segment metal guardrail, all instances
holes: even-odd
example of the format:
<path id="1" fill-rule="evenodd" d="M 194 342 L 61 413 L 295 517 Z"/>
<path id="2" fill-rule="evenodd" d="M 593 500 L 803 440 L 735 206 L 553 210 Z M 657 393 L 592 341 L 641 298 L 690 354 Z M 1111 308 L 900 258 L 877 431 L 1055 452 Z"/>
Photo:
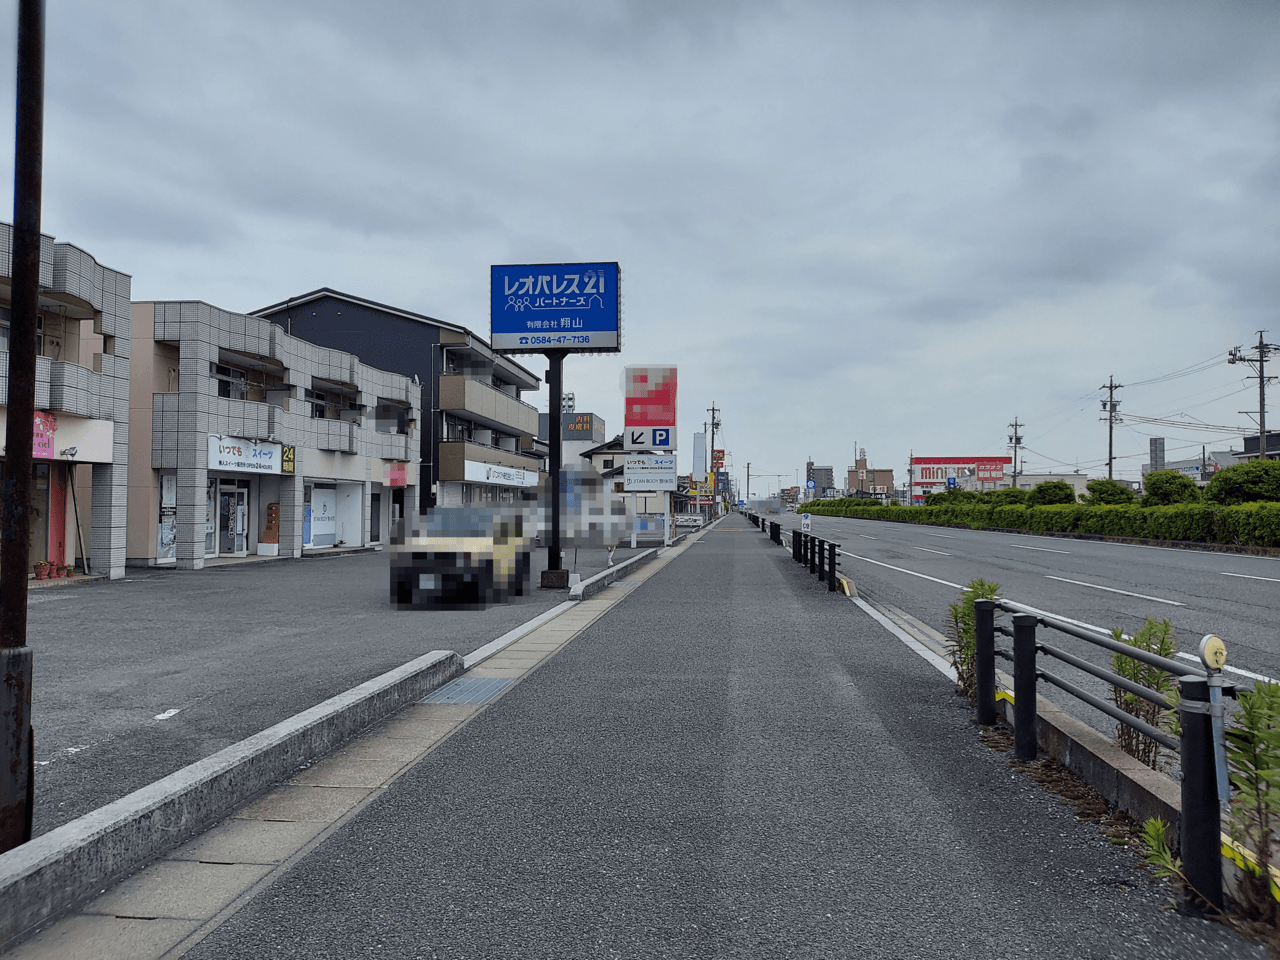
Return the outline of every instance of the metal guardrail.
<path id="1" fill-rule="evenodd" d="M 1101 628 L 1073 623 L 1008 600 L 975 600 L 975 656 L 978 723 L 987 726 L 996 722 L 996 656 L 1013 662 L 1015 758 L 1026 762 L 1038 755 L 1037 681 L 1046 681 L 1178 754 L 1181 767 L 1181 844 L 1185 872 L 1190 885 L 1216 907 L 1222 908 L 1221 817 L 1219 790 L 1226 789 L 1225 755 L 1220 744 L 1224 706 L 1212 687 L 1234 697 L 1234 685 L 1224 682 L 1220 672 L 1187 662 L 1173 660 L 1121 643 Z M 1146 663 L 1178 679 L 1180 697 L 1176 703 L 1115 673 L 1037 639 L 1037 627 L 1056 630 L 1104 649 Z M 1038 667 L 1037 654 L 1053 658 L 1166 709 L 1177 709 L 1180 715 L 1180 737 L 1176 739 L 1062 677 Z M 997 609 L 1013 614 L 1013 630 L 994 624 Z M 995 648 L 996 634 L 1012 637 L 1012 654 Z"/>
<path id="2" fill-rule="evenodd" d="M 840 590 L 837 574 L 839 544 L 814 537 L 809 533 L 791 530 L 791 547 L 793 559 L 809 567 L 809 572 L 827 583 L 829 593 Z M 773 542 L 783 546 L 783 540 L 781 524 L 752 513 L 744 513 L 753 524 L 768 534 Z"/>

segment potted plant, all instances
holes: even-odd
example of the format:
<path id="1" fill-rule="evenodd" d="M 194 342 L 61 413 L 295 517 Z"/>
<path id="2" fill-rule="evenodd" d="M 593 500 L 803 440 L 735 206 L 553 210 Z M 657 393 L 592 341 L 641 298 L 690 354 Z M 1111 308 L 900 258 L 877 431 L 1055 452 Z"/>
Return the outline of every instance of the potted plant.
<path id="1" fill-rule="evenodd" d="M 50 574 L 51 564 L 47 561 L 39 561 L 34 564 L 35 575 L 37 580 L 44 580 L 49 578 Z"/>
<path id="2" fill-rule="evenodd" d="M 74 574 L 74 568 L 69 565 L 63 565 L 59 568 L 62 577 L 71 578 Z"/>

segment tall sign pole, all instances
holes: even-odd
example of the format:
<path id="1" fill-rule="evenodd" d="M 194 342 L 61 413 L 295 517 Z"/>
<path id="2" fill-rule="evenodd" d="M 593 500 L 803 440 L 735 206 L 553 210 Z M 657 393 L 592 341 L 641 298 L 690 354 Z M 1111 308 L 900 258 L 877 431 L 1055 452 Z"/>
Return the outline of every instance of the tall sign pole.
<path id="1" fill-rule="evenodd" d="M 550 518 L 548 566 L 542 577 L 542 587 L 561 588 L 568 585 L 568 573 L 562 568 L 561 503 L 563 480 L 562 458 L 563 360 L 570 353 L 616 353 L 621 351 L 621 271 L 617 262 L 491 265 L 491 346 L 499 354 L 544 354 L 549 364 L 547 379 L 550 393 L 548 423 L 550 434 L 548 476 Z"/>
<path id="2" fill-rule="evenodd" d="M 551 523 L 547 572 L 553 575 L 543 579 L 552 582 L 559 577 L 562 569 L 561 520 L 563 389 L 563 362 L 567 350 L 548 350 L 545 355 L 548 361 L 549 408 L 552 412 L 548 419 L 550 432 L 549 445 L 550 468 L 549 475 L 551 494 Z"/>
<path id="3" fill-rule="evenodd" d="M 45 0 L 19 0 L 11 314 L 5 465 L 0 490 L 0 731 L 0 853 L 31 839 L 34 802 L 34 758 L 31 712 L 32 654 L 27 644 L 27 577 L 30 529 L 29 517 L 36 365 L 36 329 L 39 289 L 44 93 Z"/>

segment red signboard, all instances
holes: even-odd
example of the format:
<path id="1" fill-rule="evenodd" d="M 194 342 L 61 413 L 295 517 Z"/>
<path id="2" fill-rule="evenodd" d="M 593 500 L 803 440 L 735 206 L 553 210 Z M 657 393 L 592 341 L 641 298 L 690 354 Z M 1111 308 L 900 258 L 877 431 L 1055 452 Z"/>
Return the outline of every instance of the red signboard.
<path id="1" fill-rule="evenodd" d="M 57 423 L 54 414 L 42 411 L 36 411 L 34 415 L 32 454 L 34 458 L 45 459 L 51 459 L 55 458 L 54 439 Z"/>
<path id="2" fill-rule="evenodd" d="M 677 422 L 676 409 L 677 369 L 670 366 L 629 366 L 624 370 L 625 388 L 625 428 L 660 427 L 674 428 Z"/>
<path id="3" fill-rule="evenodd" d="M 402 462 L 391 464 L 389 470 L 389 485 L 392 487 L 403 487 L 407 486 L 407 477 L 406 464 Z"/>
<path id="4" fill-rule="evenodd" d="M 714 449 L 712 453 L 712 464 L 714 469 L 717 470 L 723 469 L 725 457 L 725 451 L 722 449 Z"/>
<path id="5" fill-rule="evenodd" d="M 986 456 L 982 457 L 913 457 L 911 461 L 914 473 L 913 486 L 926 486 L 945 485 L 948 478 L 954 477 L 959 478 L 966 477 L 980 481 L 1000 481 L 1004 475 L 1004 466 L 1012 463 L 1012 458 L 1007 456 Z"/>

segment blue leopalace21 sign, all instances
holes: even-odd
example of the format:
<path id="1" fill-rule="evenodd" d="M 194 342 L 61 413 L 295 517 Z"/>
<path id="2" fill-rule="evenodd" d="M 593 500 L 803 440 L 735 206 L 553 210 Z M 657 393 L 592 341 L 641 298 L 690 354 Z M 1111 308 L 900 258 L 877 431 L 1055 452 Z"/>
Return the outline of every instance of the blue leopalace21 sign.
<path id="1" fill-rule="evenodd" d="M 600 263 L 509 265 L 491 266 L 491 345 L 497 351 L 509 353 L 537 353 L 560 349 L 578 352 L 621 352 L 620 268 L 616 262 Z"/>

